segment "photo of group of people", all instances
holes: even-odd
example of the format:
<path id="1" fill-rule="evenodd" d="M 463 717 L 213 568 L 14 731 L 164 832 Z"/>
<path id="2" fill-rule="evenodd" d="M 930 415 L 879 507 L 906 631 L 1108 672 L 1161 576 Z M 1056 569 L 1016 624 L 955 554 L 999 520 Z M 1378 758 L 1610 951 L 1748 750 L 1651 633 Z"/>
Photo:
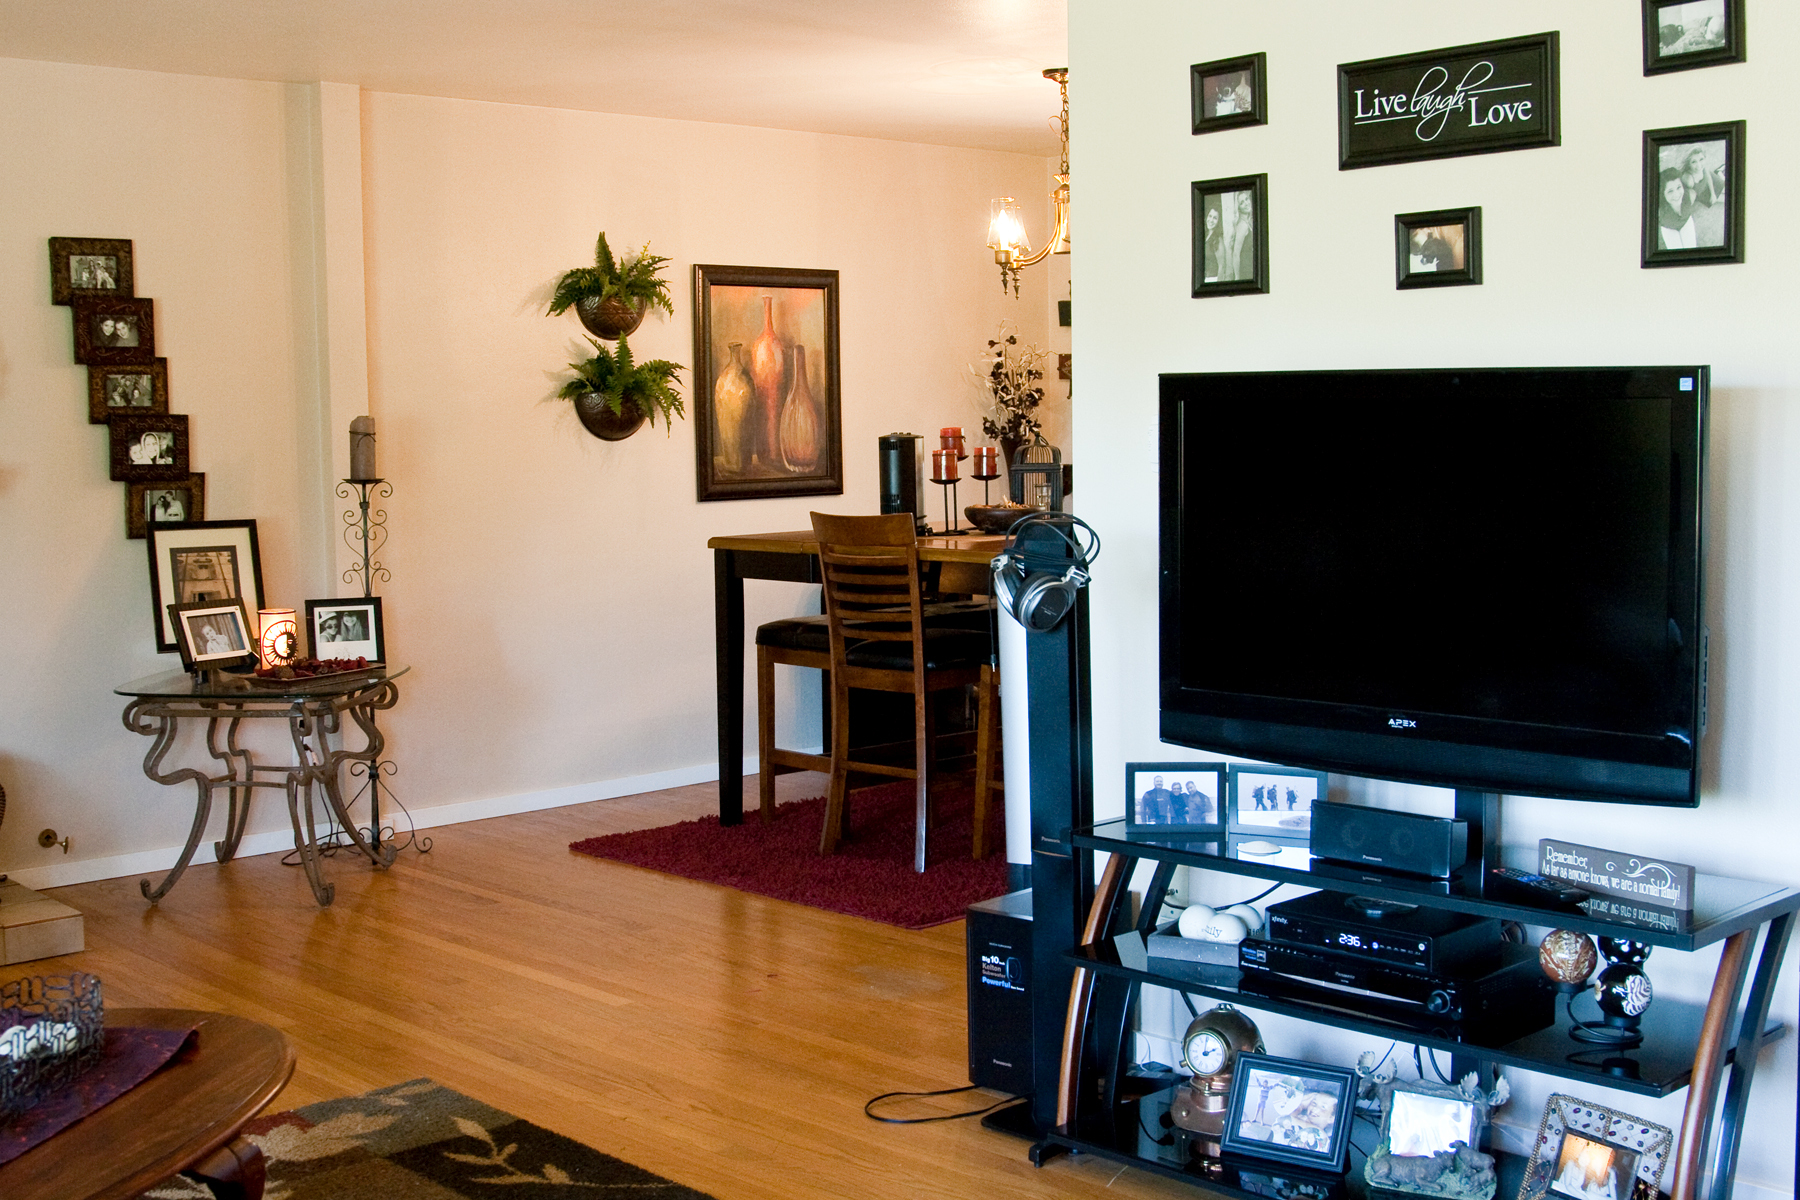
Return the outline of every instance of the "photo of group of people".
<path id="1" fill-rule="evenodd" d="M 118 286 L 118 259 L 112 255 L 75 254 L 68 257 L 68 262 L 71 287 L 81 289 L 116 290 Z"/>
<path id="2" fill-rule="evenodd" d="M 1233 769 L 1231 823 L 1233 828 L 1259 830 L 1283 835 L 1302 836 L 1310 833 L 1312 809 L 1321 800 L 1326 778 L 1323 773 L 1299 772 L 1244 765 Z"/>
<path id="3" fill-rule="evenodd" d="M 1139 770 L 1132 772 L 1130 785 L 1132 824 L 1158 828 L 1203 827 L 1216 830 L 1219 826 L 1221 773 L 1217 767 L 1203 770 Z"/>
<path id="4" fill-rule="evenodd" d="M 1701 142 L 1660 145 L 1657 150 L 1660 169 L 1657 216 L 1659 248 L 1667 250 L 1725 246 L 1726 239 L 1726 210 L 1728 181 L 1726 171 L 1727 143 L 1722 139 Z"/>
<path id="5" fill-rule="evenodd" d="M 152 407 L 154 399 L 154 382 L 150 373 L 133 371 L 110 374 L 106 380 L 106 402 L 109 407 Z"/>

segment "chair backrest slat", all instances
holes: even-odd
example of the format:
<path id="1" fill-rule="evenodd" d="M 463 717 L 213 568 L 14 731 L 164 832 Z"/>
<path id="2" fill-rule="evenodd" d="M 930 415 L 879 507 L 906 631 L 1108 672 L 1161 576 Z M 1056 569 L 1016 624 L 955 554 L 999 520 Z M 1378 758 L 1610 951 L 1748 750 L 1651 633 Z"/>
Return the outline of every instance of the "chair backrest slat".
<path id="1" fill-rule="evenodd" d="M 848 642 L 865 640 L 912 642 L 915 673 L 921 672 L 924 659 L 921 577 L 912 515 L 903 513 L 868 517 L 852 517 L 813 513 L 812 520 L 819 547 L 834 668 L 842 668 Z"/>

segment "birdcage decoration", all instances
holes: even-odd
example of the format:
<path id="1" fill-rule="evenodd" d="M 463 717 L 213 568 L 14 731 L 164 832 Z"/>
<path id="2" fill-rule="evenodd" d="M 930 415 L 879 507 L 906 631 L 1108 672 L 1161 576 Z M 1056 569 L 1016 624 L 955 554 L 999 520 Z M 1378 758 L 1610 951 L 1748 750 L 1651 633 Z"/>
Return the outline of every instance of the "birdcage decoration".
<path id="1" fill-rule="evenodd" d="M 1010 469 L 1011 496 L 1014 502 L 1047 511 L 1062 511 L 1064 496 L 1064 473 L 1060 451 L 1038 434 L 1032 443 L 1014 456 Z"/>

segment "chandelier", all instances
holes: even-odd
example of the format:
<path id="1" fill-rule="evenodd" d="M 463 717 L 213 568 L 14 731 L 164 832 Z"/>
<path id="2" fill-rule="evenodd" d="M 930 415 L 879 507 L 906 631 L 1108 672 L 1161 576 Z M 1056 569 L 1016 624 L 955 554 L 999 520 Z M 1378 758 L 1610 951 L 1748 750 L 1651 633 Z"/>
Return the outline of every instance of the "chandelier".
<path id="1" fill-rule="evenodd" d="M 1033 252 L 1025 232 L 1018 204 L 1011 196 L 991 200 L 988 244 L 1001 271 L 1003 291 L 1010 286 L 1016 297 L 1019 291 L 1019 274 L 1022 268 L 1034 265 L 1053 253 L 1069 254 L 1069 109 L 1066 67 L 1043 70 L 1043 76 L 1056 82 L 1061 92 L 1061 109 L 1058 119 L 1061 143 L 1061 165 L 1051 197 L 1055 207 L 1055 229 L 1043 248 Z"/>

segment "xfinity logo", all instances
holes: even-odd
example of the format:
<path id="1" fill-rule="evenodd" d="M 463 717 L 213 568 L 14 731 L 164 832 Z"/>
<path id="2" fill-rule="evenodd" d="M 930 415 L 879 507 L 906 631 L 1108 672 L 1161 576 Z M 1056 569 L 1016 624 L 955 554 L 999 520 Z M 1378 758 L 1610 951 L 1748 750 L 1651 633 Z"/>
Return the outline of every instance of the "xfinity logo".
<path id="1" fill-rule="evenodd" d="M 1390 717 L 1387 723 L 1390 728 L 1401 729 L 1417 729 L 1418 725 L 1416 720 L 1400 717 Z"/>

